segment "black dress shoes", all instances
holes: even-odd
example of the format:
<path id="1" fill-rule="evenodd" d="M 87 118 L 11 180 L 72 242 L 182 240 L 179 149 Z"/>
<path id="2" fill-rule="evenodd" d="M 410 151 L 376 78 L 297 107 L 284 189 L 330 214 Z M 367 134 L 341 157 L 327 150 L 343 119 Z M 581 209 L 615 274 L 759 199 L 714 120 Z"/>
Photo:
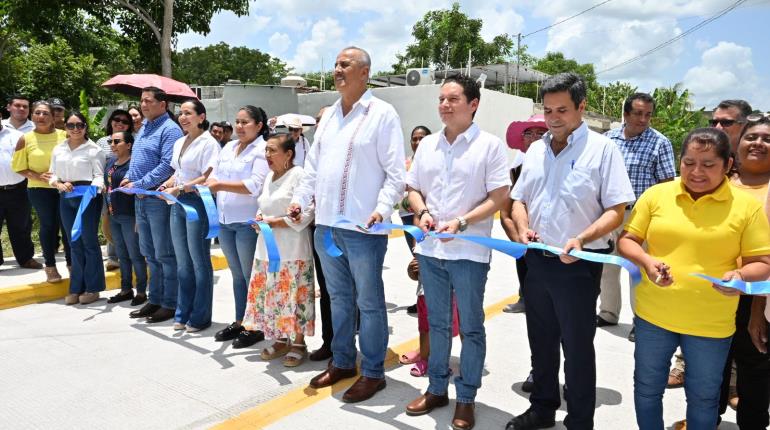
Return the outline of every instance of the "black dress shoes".
<path id="1" fill-rule="evenodd" d="M 136 306 L 145 303 L 147 300 L 147 295 L 144 293 L 137 293 L 134 297 L 131 302 L 131 306 Z"/>
<path id="2" fill-rule="evenodd" d="M 129 290 L 125 291 L 122 291 L 115 295 L 109 298 L 107 302 L 111 304 L 117 303 L 133 299 L 134 295 L 133 290 Z"/>
<path id="3" fill-rule="evenodd" d="M 132 318 L 143 318 L 148 317 L 153 314 L 158 310 L 162 308 L 158 305 L 148 303 L 138 310 L 133 311 L 128 315 Z"/>
<path id="4" fill-rule="evenodd" d="M 329 346 L 323 344 L 320 348 L 314 351 L 308 356 L 311 361 L 323 361 L 328 359 L 332 357 L 332 352 Z"/>
<path id="5" fill-rule="evenodd" d="M 155 311 L 152 315 L 148 316 L 146 321 L 149 323 L 157 323 L 161 322 L 166 321 L 174 317 L 175 309 L 161 308 Z"/>
<path id="6" fill-rule="evenodd" d="M 241 325 L 234 321 L 232 324 L 216 333 L 214 339 L 219 342 L 223 341 L 227 341 L 235 339 L 245 328 Z"/>
<path id="7" fill-rule="evenodd" d="M 248 347 L 253 345 L 260 341 L 264 340 L 264 332 L 257 330 L 256 331 L 242 330 L 238 335 L 234 341 L 233 340 L 232 347 L 235 349 L 239 349 Z"/>

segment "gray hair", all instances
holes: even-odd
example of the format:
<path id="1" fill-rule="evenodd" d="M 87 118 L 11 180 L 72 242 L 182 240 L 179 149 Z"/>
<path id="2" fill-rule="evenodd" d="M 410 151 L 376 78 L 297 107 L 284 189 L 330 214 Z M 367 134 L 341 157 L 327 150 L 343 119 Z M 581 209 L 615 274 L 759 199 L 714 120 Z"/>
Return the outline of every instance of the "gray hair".
<path id="1" fill-rule="evenodd" d="M 370 56 L 367 51 L 359 47 L 350 45 L 342 50 L 342 51 L 351 50 L 355 50 L 359 52 L 360 54 L 359 59 L 361 63 L 370 68 L 371 68 L 371 60 Z"/>

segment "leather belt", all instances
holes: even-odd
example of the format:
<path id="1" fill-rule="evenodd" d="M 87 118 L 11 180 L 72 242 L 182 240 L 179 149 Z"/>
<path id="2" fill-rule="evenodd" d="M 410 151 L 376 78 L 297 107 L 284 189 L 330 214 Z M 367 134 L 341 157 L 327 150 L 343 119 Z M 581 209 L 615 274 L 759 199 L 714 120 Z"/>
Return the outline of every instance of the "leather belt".
<path id="1" fill-rule="evenodd" d="M 0 185 L 0 190 L 12 190 L 20 188 L 24 186 L 26 182 L 25 181 L 21 181 L 21 182 L 15 184 L 5 185 Z"/>

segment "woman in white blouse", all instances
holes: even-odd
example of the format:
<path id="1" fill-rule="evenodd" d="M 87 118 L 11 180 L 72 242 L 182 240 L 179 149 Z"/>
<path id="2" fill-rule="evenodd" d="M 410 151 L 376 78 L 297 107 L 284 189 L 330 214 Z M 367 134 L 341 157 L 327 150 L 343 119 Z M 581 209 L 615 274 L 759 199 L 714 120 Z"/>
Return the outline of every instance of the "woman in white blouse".
<path id="1" fill-rule="evenodd" d="M 65 194 L 60 200 L 60 211 L 67 241 L 70 245 L 72 258 L 69 293 L 65 298 L 65 303 L 69 305 L 77 303 L 88 304 L 98 300 L 100 291 L 105 290 L 105 277 L 100 246 L 98 240 L 98 231 L 102 202 L 99 197 L 93 198 L 81 216 L 81 236 L 76 242 L 71 240 L 73 226 L 82 197 L 66 198 L 66 194 L 73 191 L 74 187 L 79 185 L 94 186 L 98 188 L 97 195 L 101 192 L 103 185 L 103 170 L 105 162 L 105 154 L 99 146 L 88 138 L 88 124 L 82 113 L 76 112 L 68 117 L 65 124 L 69 138 L 54 148 L 52 153 L 49 184 L 57 188 L 59 192 Z"/>
<path id="2" fill-rule="evenodd" d="M 219 241 L 232 275 L 235 307 L 235 321 L 215 335 L 215 341 L 224 341 L 233 340 L 233 348 L 242 348 L 250 346 L 265 338 L 262 332 L 245 330 L 242 324 L 246 307 L 248 284 L 250 278 L 258 234 L 247 222 L 255 216 L 259 207 L 257 199 L 262 190 L 264 180 L 269 170 L 265 157 L 265 137 L 268 131 L 266 115 L 262 109 L 248 104 L 238 111 L 235 122 L 235 132 L 238 139 L 228 142 L 222 149 L 217 163 L 207 183 L 212 192 L 216 192 L 220 226 Z"/>
<path id="3" fill-rule="evenodd" d="M 171 212 L 170 223 L 172 242 L 176 258 L 179 287 L 174 329 L 195 332 L 202 330 L 210 326 L 211 322 L 213 294 L 213 269 L 210 256 L 210 240 L 206 238 L 209 228 L 208 220 L 202 198 L 196 191 L 195 185 L 204 183 L 211 172 L 219 154 L 220 146 L 214 137 L 207 131 L 209 126 L 204 105 L 198 100 L 188 100 L 181 105 L 178 122 L 186 134 L 175 142 L 170 166 L 176 171 L 159 189 L 176 196 L 180 202 L 193 207 L 198 215 L 198 221 L 187 221 L 184 209 L 179 205 L 174 205 Z"/>
<path id="4" fill-rule="evenodd" d="M 312 247 L 309 225 L 313 220 L 312 205 L 307 208 L 299 223 L 288 221 L 285 210 L 290 203 L 295 188 L 304 175 L 302 167 L 293 165 L 295 154 L 295 141 L 288 134 L 270 136 L 266 145 L 266 158 L 271 171 L 267 176 L 259 200 L 260 207 L 256 219 L 265 222 L 271 227 L 280 255 L 280 266 L 277 272 L 270 273 L 268 253 L 263 234 L 259 237 L 253 271 L 249 288 L 244 325 L 248 329 L 262 330 L 267 337 L 274 339 L 273 345 L 262 350 L 261 359 L 268 360 L 284 356 L 283 365 L 291 368 L 300 365 L 308 355 L 304 336 L 313 336 L 315 323 L 314 284 L 314 269 Z"/>

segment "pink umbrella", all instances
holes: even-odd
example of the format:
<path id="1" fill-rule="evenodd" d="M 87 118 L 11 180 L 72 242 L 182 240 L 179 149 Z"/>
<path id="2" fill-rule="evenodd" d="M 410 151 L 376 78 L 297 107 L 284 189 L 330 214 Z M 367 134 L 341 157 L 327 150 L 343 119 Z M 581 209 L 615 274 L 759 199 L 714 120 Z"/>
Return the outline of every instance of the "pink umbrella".
<path id="1" fill-rule="evenodd" d="M 102 84 L 102 86 L 109 88 L 117 92 L 138 97 L 141 95 L 141 89 L 146 87 L 153 86 L 161 89 L 166 92 L 169 97 L 169 101 L 180 102 L 191 98 L 198 99 L 196 93 L 186 84 L 167 77 L 154 74 L 129 74 L 125 75 L 117 75 Z"/>

